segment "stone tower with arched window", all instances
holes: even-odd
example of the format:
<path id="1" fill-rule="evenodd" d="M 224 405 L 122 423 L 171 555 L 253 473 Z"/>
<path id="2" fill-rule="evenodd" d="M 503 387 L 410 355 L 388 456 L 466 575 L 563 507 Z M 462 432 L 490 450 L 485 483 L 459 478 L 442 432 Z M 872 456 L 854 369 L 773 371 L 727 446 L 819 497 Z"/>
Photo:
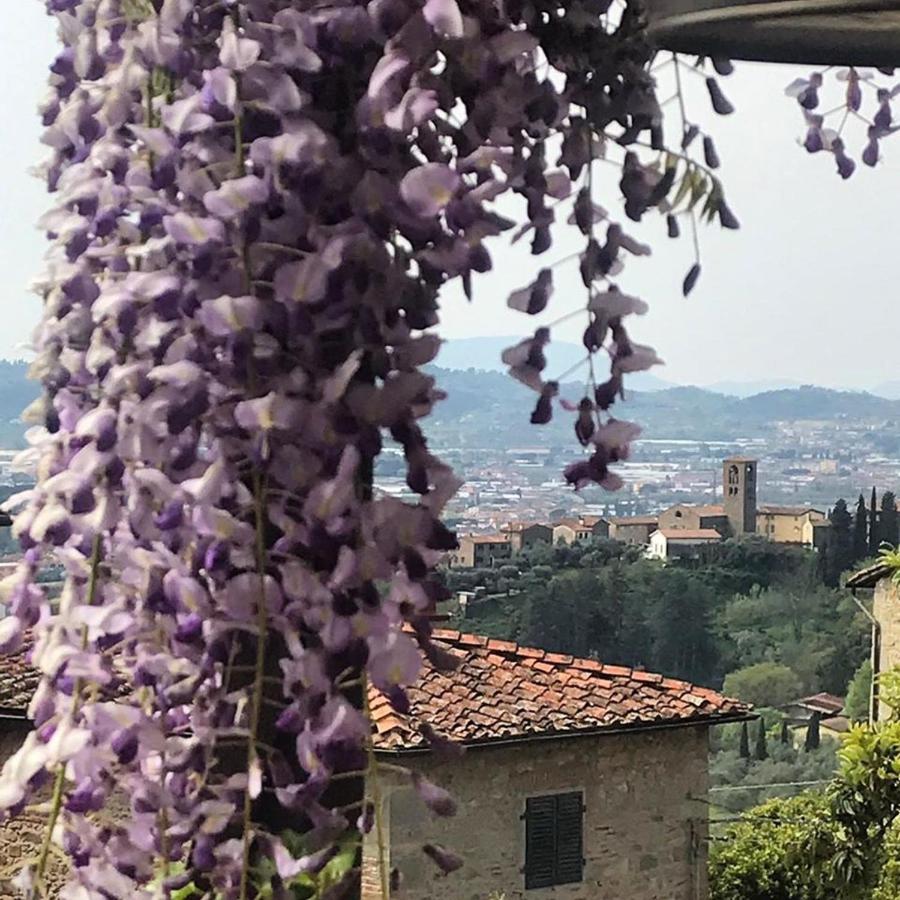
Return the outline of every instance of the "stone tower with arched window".
<path id="1" fill-rule="evenodd" d="M 732 457 L 723 462 L 723 504 L 733 535 L 751 534 L 756 532 L 757 501 L 757 460 L 745 457 Z"/>

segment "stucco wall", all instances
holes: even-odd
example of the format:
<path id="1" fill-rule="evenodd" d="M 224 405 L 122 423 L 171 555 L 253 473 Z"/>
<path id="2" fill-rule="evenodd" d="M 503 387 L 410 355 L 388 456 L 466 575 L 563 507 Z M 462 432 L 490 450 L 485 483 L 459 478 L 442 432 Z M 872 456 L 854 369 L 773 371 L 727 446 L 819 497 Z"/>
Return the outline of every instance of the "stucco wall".
<path id="1" fill-rule="evenodd" d="M 399 786 L 396 775 L 385 776 L 385 829 L 389 839 L 389 864 L 402 872 L 402 890 L 396 897 L 420 900 L 488 900 L 493 891 L 510 900 L 706 900 L 706 857 L 707 733 L 705 728 L 679 728 L 666 731 L 536 742 L 503 748 L 471 750 L 459 761 L 437 766 L 430 757 L 406 757 L 401 759 L 451 790 L 460 807 L 453 819 L 434 819 L 408 785 Z M 584 791 L 584 881 L 580 884 L 524 891 L 524 824 L 521 819 L 527 796 L 573 790 Z M 420 849 L 425 842 L 444 844 L 465 858 L 463 869 L 442 878 Z M 377 850 L 374 833 L 367 839 L 363 900 L 381 900 L 376 871 Z"/>
<path id="2" fill-rule="evenodd" d="M 880 660 L 878 668 L 879 672 L 886 672 L 900 665 L 900 593 L 891 580 L 886 578 L 879 581 L 875 589 L 874 596 L 873 614 L 880 626 Z M 879 701 L 876 719 L 883 720 L 890 716 L 891 710 Z"/>

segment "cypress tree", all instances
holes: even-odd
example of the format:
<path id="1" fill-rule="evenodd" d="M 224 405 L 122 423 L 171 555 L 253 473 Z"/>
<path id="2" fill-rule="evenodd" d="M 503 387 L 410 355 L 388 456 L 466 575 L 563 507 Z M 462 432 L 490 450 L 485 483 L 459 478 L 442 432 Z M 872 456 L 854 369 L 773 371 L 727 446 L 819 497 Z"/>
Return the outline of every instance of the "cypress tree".
<path id="1" fill-rule="evenodd" d="M 879 535 L 879 541 L 888 543 L 893 547 L 897 546 L 900 536 L 898 526 L 898 513 L 895 494 L 887 490 L 882 496 Z"/>
<path id="2" fill-rule="evenodd" d="M 838 586 L 841 573 L 852 567 L 854 559 L 853 550 L 853 536 L 852 532 L 853 518 L 849 511 L 845 500 L 839 499 L 829 514 L 829 519 L 832 525 L 825 557 L 824 575 L 826 584 L 833 587 Z"/>
<path id="3" fill-rule="evenodd" d="M 819 725 L 820 719 L 820 713 L 814 712 L 808 723 L 804 745 L 805 751 L 811 751 L 819 748 L 820 744 L 820 729 Z"/>
<path id="4" fill-rule="evenodd" d="M 755 758 L 760 761 L 767 759 L 769 754 L 767 748 L 765 722 L 761 716 L 758 721 L 758 726 L 755 749 Z"/>
<path id="5" fill-rule="evenodd" d="M 742 723 L 739 748 L 739 755 L 742 759 L 749 760 L 750 758 L 750 746 L 747 722 L 746 721 Z"/>
<path id="6" fill-rule="evenodd" d="M 853 559 L 855 563 L 868 557 L 868 524 L 869 516 L 865 501 L 864 496 L 860 493 L 853 522 L 853 534 L 852 543 Z"/>
<path id="7" fill-rule="evenodd" d="M 871 494 L 871 500 L 869 510 L 869 556 L 873 557 L 878 554 L 878 549 L 880 544 L 876 488 L 873 486 Z"/>
<path id="8" fill-rule="evenodd" d="M 780 743 L 784 745 L 788 745 L 790 741 L 789 733 L 788 724 L 786 720 L 782 720 L 781 725 L 780 739 Z"/>

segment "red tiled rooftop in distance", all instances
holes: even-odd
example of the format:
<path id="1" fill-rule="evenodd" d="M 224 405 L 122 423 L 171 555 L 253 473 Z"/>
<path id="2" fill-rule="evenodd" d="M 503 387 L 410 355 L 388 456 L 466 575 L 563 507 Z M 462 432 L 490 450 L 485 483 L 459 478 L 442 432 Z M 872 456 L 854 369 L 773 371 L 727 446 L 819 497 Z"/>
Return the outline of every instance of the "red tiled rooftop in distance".
<path id="1" fill-rule="evenodd" d="M 508 535 L 502 534 L 480 534 L 476 535 L 459 535 L 459 541 L 465 540 L 470 541 L 475 544 L 509 544 L 509 539 Z"/>
<path id="2" fill-rule="evenodd" d="M 687 540 L 712 540 L 716 541 L 721 540 L 721 534 L 717 531 L 713 529 L 687 529 L 666 528 L 658 530 L 668 541 Z"/>
<path id="3" fill-rule="evenodd" d="M 801 698 L 796 703 L 802 705 L 817 708 L 825 712 L 838 713 L 843 709 L 845 703 L 844 698 L 824 692 L 821 692 L 816 694 Z"/>
<path id="4" fill-rule="evenodd" d="M 439 733 L 465 744 L 487 744 L 497 741 L 628 728 L 636 729 L 727 720 L 747 716 L 749 707 L 714 691 L 662 675 L 541 650 L 449 630 L 437 630 L 433 638 L 461 660 L 455 672 L 438 672 L 426 662 L 419 680 L 408 691 L 412 714 L 405 718 L 394 711 L 375 688 L 370 689 L 377 749 L 387 751 L 426 749 L 427 745 L 417 730 L 417 722 L 426 722 Z"/>
<path id="5" fill-rule="evenodd" d="M 656 525 L 658 522 L 658 516 L 627 516 L 623 517 L 610 517 L 608 520 L 610 524 L 619 525 L 626 525 L 645 526 Z"/>
<path id="6" fill-rule="evenodd" d="M 810 506 L 789 506 L 767 505 L 761 505 L 757 507 L 757 513 L 762 515 L 775 516 L 781 515 L 794 517 L 804 515 L 808 513 L 816 513 L 824 515 L 822 511 Z"/>

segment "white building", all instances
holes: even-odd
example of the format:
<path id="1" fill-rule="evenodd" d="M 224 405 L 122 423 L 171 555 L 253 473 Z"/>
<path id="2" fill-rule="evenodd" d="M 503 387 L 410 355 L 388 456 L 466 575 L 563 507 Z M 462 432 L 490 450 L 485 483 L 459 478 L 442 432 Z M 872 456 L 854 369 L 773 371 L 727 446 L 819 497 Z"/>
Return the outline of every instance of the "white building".
<path id="1" fill-rule="evenodd" d="M 665 560 L 685 557 L 692 558 L 698 556 L 700 548 L 720 542 L 723 538 L 719 532 L 711 528 L 689 529 L 676 529 L 665 528 L 654 531 L 651 535 L 646 557 Z"/>

